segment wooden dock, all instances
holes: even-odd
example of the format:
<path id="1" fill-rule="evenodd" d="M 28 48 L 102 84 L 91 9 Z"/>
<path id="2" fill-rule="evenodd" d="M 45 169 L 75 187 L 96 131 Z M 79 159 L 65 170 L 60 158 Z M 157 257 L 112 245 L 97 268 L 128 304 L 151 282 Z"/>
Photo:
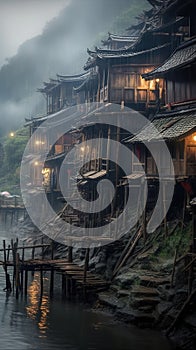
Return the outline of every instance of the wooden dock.
<path id="1" fill-rule="evenodd" d="M 23 203 L 21 198 L 13 197 L 15 198 L 6 198 L 0 197 L 0 213 L 2 216 L 4 222 L 5 224 L 8 220 L 8 217 L 10 220 L 11 225 L 15 219 L 17 222 L 20 216 L 21 217 L 25 218 L 26 212 L 26 210 Z"/>
<path id="2" fill-rule="evenodd" d="M 17 299 L 21 295 L 27 295 L 28 291 L 28 286 L 29 272 L 33 275 L 36 271 L 40 273 L 40 294 L 43 294 L 44 282 L 44 278 L 43 276 L 44 272 L 49 272 L 50 276 L 50 294 L 52 297 L 54 290 L 54 278 L 55 274 L 61 275 L 62 281 L 62 296 L 69 298 L 78 295 L 85 297 L 89 293 L 95 293 L 106 289 L 109 287 L 110 283 L 98 276 L 88 271 L 89 253 L 89 249 L 86 249 L 86 254 L 84 264 L 84 266 L 80 266 L 73 262 L 72 253 L 72 248 L 68 247 L 68 257 L 61 259 L 54 259 L 54 245 L 51 240 L 51 244 L 44 244 L 43 241 L 39 244 L 26 246 L 22 245 L 20 247 L 17 240 L 6 246 L 5 239 L 3 242 L 3 247 L 0 251 L 3 255 L 3 259 L 0 260 L 0 264 L 3 268 L 5 272 L 5 289 L 6 291 L 15 293 Z M 45 248 L 49 251 L 51 256 L 48 260 L 44 258 L 44 252 Z M 31 258 L 25 260 L 25 253 L 27 250 L 31 250 Z M 41 249 L 41 257 L 35 258 L 35 252 L 37 249 Z M 12 270 L 12 282 L 10 275 L 10 270 Z"/>

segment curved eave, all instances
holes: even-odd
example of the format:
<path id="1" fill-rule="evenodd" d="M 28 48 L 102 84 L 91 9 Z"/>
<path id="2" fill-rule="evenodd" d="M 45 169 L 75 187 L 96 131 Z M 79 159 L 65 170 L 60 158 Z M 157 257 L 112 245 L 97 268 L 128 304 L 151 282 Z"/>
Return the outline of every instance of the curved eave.
<path id="1" fill-rule="evenodd" d="M 77 87 L 74 87 L 73 90 L 77 93 L 85 89 L 87 85 L 88 86 L 90 84 L 95 84 L 97 81 L 97 74 L 95 74 L 90 76 L 84 81 L 83 81 L 81 85 Z"/>
<path id="2" fill-rule="evenodd" d="M 77 75 L 61 75 L 57 74 L 57 76 L 60 80 L 62 84 L 64 82 L 66 83 L 70 83 L 79 82 L 85 79 L 86 79 L 89 74 L 89 72 L 85 72 Z"/>
<path id="3" fill-rule="evenodd" d="M 163 45 L 157 46 L 157 47 L 142 51 L 137 52 L 133 52 L 129 53 L 130 52 L 124 52 L 121 54 L 116 55 L 114 54 L 109 54 L 105 55 L 103 54 L 99 54 L 98 53 L 97 58 L 101 60 L 102 59 L 110 59 L 127 58 L 136 57 L 142 55 L 143 55 L 157 51 L 164 49 L 170 46 L 170 44 L 165 44 Z"/>

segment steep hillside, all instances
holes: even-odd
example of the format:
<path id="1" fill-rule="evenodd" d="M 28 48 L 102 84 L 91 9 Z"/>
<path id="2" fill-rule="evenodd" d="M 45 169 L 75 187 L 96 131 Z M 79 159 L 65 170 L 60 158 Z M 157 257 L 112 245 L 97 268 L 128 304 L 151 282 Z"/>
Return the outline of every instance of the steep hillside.
<path id="1" fill-rule="evenodd" d="M 17 54 L 8 60 L 7 64 L 2 67 L 0 71 L 0 135 L 14 128 L 21 127 L 25 117 L 44 113 L 44 99 L 36 91 L 43 81 L 49 79 L 49 77 L 55 77 L 56 73 L 67 74 L 74 74 L 81 71 L 87 57 L 86 48 L 91 47 L 109 30 L 121 32 L 131 23 L 136 15 L 149 6 L 147 0 L 123 0 L 119 1 L 115 0 L 72 0 L 69 6 L 64 9 L 57 18 L 55 18 L 47 24 L 42 34 L 25 42 L 20 47 Z"/>

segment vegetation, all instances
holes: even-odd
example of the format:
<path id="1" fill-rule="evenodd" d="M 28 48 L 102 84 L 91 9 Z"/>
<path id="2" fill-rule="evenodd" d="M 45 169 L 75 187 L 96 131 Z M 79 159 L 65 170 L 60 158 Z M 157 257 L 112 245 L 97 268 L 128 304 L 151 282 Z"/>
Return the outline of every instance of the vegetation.
<path id="1" fill-rule="evenodd" d="M 174 257 L 175 251 L 177 248 L 178 250 L 178 255 L 180 256 L 187 252 L 189 249 L 192 236 L 191 225 L 189 222 L 183 229 L 180 227 L 177 228 L 174 233 L 166 237 L 161 242 L 161 244 L 159 252 L 159 257 L 164 259 L 168 259 Z"/>
<path id="2" fill-rule="evenodd" d="M 135 24 L 137 16 L 142 12 L 142 11 L 147 10 L 150 8 L 149 3 L 145 0 L 139 0 L 141 1 L 136 0 L 132 0 L 131 3 L 130 7 L 122 12 L 119 16 L 116 17 L 111 27 L 110 31 L 114 33 L 120 34 L 124 34 L 127 28 L 128 28 L 132 25 Z M 126 34 L 128 35 L 128 31 Z"/>
<path id="3" fill-rule="evenodd" d="M 149 256 L 149 260 L 152 264 L 157 263 L 161 263 L 168 260 L 172 260 L 173 259 L 175 255 L 175 251 L 177 250 L 177 256 L 181 256 L 188 252 L 189 251 L 192 239 L 192 223 L 189 221 L 184 224 L 182 229 L 180 222 L 179 224 L 174 230 L 172 227 L 168 230 L 168 234 L 166 236 L 163 228 L 162 230 L 156 239 L 154 240 L 153 245 L 154 252 L 150 253 Z M 174 222 L 174 226 L 176 225 Z"/>
<path id="4" fill-rule="evenodd" d="M 13 194 L 20 194 L 20 166 L 22 158 L 23 153 L 28 140 L 28 130 L 24 128 L 14 132 L 12 132 L 7 136 L 2 139 L 1 138 L 0 155 L 1 162 L 0 175 L 0 191 L 7 191 Z"/>
<path id="5" fill-rule="evenodd" d="M 128 31 L 126 31 L 131 25 L 135 24 L 137 20 L 136 19 L 139 14 L 143 11 L 149 9 L 150 7 L 149 3 L 145 0 L 139 0 L 141 1 L 136 0 L 132 0 L 130 5 L 127 9 L 122 11 L 114 20 L 110 26 L 108 26 L 108 31 L 115 34 L 120 34 L 129 35 Z M 96 38 L 95 43 L 95 45 L 99 47 L 102 40 L 106 39 L 107 34 L 104 32 L 100 32 Z"/>

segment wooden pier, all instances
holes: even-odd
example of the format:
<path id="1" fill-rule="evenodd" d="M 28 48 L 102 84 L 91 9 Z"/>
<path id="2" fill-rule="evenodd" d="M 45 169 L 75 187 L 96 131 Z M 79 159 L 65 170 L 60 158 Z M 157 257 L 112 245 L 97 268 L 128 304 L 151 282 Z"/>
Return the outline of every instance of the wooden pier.
<path id="1" fill-rule="evenodd" d="M 22 201 L 20 197 L 19 198 L 15 197 L 11 198 L 5 198 L 0 196 L 0 213 L 2 217 L 2 220 L 5 224 L 9 220 L 11 224 L 12 224 L 14 220 L 17 221 L 18 221 L 19 217 L 21 217 L 25 218 L 26 212 L 26 210 Z"/>
<path id="2" fill-rule="evenodd" d="M 89 293 L 95 293 L 107 289 L 110 284 L 106 281 L 98 276 L 88 271 L 89 255 L 89 249 L 86 249 L 86 254 L 84 264 L 84 266 L 80 266 L 73 262 L 72 253 L 72 248 L 68 247 L 68 257 L 61 259 L 54 259 L 54 245 L 52 240 L 50 245 L 42 243 L 33 245 L 26 246 L 18 244 L 18 239 L 14 242 L 12 239 L 11 244 L 7 245 L 4 239 L 3 243 L 3 247 L 0 251 L 4 257 L 0 260 L 0 264 L 3 268 L 5 272 L 5 291 L 15 293 L 17 299 L 21 295 L 27 296 L 28 292 L 28 286 L 29 274 L 33 275 L 35 271 L 40 273 L 40 294 L 43 294 L 44 282 L 44 272 L 49 272 L 50 276 L 50 295 L 53 296 L 54 288 L 54 278 L 55 274 L 61 275 L 62 281 L 62 296 L 69 298 L 78 295 L 85 297 Z M 44 250 L 47 249 L 50 253 L 50 258 L 48 259 L 44 258 Z M 35 252 L 37 249 L 41 249 L 41 257 L 35 258 Z M 25 253 L 28 249 L 31 254 L 31 258 L 25 259 Z M 10 276 L 12 270 L 12 281 Z"/>

